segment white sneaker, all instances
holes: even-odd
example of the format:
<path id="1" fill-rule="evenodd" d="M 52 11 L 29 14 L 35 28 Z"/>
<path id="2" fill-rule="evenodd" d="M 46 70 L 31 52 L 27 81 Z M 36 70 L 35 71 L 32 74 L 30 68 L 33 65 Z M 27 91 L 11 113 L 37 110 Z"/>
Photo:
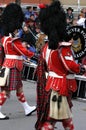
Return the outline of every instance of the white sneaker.
<path id="1" fill-rule="evenodd" d="M 26 116 L 30 116 L 32 113 L 36 111 L 36 106 L 29 106 L 28 109 L 25 110 L 25 114 Z"/>
<path id="2" fill-rule="evenodd" d="M 9 117 L 5 115 L 0 112 L 0 120 L 8 120 L 9 118 Z"/>

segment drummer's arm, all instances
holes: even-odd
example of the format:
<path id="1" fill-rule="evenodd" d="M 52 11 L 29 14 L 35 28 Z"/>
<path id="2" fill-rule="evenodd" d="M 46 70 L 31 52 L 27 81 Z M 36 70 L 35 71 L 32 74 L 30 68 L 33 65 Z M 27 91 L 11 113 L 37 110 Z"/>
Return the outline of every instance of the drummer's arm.
<path id="1" fill-rule="evenodd" d="M 32 52 L 28 50 L 24 47 L 23 47 L 21 42 L 19 41 L 15 41 L 17 42 L 14 42 L 13 46 L 16 52 L 21 55 L 27 56 L 29 58 L 33 57 L 35 54 Z"/>
<path id="2" fill-rule="evenodd" d="M 76 74 L 80 73 L 80 65 L 75 62 L 70 48 L 69 46 L 67 47 L 63 47 L 60 52 L 60 57 L 63 64 L 66 70 L 71 73 L 78 73 Z"/>
<path id="3" fill-rule="evenodd" d="M 64 66 L 69 73 L 81 74 L 81 75 L 85 73 L 86 69 L 85 69 L 84 65 L 80 64 L 77 64 L 74 59 L 71 51 L 70 47 L 65 47 L 61 50 L 60 54 L 61 58 L 62 61 Z"/>

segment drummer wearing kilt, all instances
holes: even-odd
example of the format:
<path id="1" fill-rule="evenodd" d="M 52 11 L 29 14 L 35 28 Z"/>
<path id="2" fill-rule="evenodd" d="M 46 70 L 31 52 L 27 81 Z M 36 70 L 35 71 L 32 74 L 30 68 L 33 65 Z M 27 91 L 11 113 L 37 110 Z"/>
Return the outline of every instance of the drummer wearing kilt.
<path id="1" fill-rule="evenodd" d="M 57 0 L 53 1 L 51 5 L 45 6 L 47 5 L 42 5 L 40 10 L 39 17 L 41 24 L 41 28 L 44 33 L 48 36 L 48 40 L 49 40 L 43 47 L 41 51 L 38 63 L 37 74 L 38 79 L 37 82 L 37 121 L 35 125 L 36 130 L 54 130 L 56 122 L 61 121 L 64 128 L 64 130 L 74 130 L 74 127 L 72 119 L 72 113 L 71 109 L 72 105 L 71 98 L 71 93 L 75 91 L 76 91 L 77 85 L 76 87 L 76 82 L 73 75 L 76 73 L 77 74 L 81 72 L 83 67 L 75 62 L 72 53 L 71 48 L 72 42 L 71 38 L 67 36 L 66 31 L 66 20 L 65 13 L 59 1 Z M 47 72 L 47 79 L 45 76 L 45 72 Z"/>
<path id="2" fill-rule="evenodd" d="M 10 91 L 15 90 L 16 90 L 16 95 L 18 99 L 23 107 L 25 112 L 26 117 L 27 116 L 32 115 L 30 114 L 36 110 L 36 106 L 29 106 L 24 95 L 23 88 L 22 80 L 21 77 L 21 73 L 23 66 L 23 62 L 22 55 L 24 55 L 30 58 L 34 56 L 34 53 L 29 51 L 24 47 L 22 45 L 21 40 L 17 37 L 18 29 L 20 29 L 22 27 L 22 23 L 24 19 L 22 18 L 24 18 L 22 10 L 20 6 L 14 3 L 11 3 L 7 5 L 2 15 L 3 23 L 4 36 L 2 37 L 1 42 L 2 45 L 4 49 L 5 56 L 4 60 L 2 64 L 2 67 L 6 67 L 10 69 L 8 84 L 6 82 L 5 86 L 1 86 L 0 99 L 0 120 L 4 120 L 9 119 L 9 117 L 5 115 L 1 112 L 1 109 L 5 102 L 8 96 L 9 98 L 10 94 Z"/>

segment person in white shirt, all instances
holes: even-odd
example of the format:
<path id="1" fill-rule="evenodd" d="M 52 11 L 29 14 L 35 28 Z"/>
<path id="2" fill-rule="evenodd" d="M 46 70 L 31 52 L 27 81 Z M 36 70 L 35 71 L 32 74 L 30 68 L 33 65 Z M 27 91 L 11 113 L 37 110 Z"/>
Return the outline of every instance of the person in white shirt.
<path id="1" fill-rule="evenodd" d="M 86 19 L 84 14 L 82 13 L 80 13 L 79 16 L 79 18 L 77 22 L 77 25 L 82 26 L 84 29 L 85 27 L 85 21 Z"/>

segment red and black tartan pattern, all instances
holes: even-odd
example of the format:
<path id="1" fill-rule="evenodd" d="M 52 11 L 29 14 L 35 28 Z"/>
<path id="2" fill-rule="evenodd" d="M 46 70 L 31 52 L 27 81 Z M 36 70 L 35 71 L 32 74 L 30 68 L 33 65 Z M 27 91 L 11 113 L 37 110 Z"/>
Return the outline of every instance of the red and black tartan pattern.
<path id="1" fill-rule="evenodd" d="M 10 91 L 15 90 L 21 87 L 22 87 L 21 73 L 22 72 L 18 71 L 19 70 L 15 68 L 11 68 L 10 71 L 9 84 L 9 86 L 6 86 L 6 89 Z"/>
<path id="2" fill-rule="evenodd" d="M 46 67 L 45 66 L 45 62 L 41 55 L 39 57 L 37 71 L 36 70 L 37 78 L 37 121 L 35 125 L 35 127 L 37 130 L 41 130 L 41 128 L 44 122 L 47 120 L 49 112 L 49 106 L 50 92 L 46 92 L 45 90 L 46 80 L 45 71 Z"/>

